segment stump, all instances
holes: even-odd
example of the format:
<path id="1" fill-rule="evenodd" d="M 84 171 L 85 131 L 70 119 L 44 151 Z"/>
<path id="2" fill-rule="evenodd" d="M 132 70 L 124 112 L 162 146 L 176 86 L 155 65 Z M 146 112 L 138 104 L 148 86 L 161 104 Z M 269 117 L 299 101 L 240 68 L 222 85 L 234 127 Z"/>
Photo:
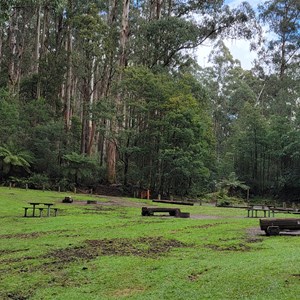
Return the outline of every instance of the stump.
<path id="1" fill-rule="evenodd" d="M 66 196 L 62 201 L 62 203 L 72 203 L 73 201 L 73 200 L 70 196 Z"/>

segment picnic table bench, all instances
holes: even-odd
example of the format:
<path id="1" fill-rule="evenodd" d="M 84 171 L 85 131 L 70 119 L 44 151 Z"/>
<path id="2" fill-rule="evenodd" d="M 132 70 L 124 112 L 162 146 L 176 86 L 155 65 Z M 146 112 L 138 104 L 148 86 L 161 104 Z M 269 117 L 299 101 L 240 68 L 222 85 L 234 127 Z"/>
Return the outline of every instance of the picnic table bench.
<path id="1" fill-rule="evenodd" d="M 179 208 L 160 208 L 158 207 L 154 208 L 142 207 L 142 216 L 153 216 L 155 212 L 156 213 L 169 213 L 170 216 L 185 218 L 191 217 L 189 213 L 181 212 Z"/>
<path id="2" fill-rule="evenodd" d="M 273 235 L 279 235 L 280 231 L 289 230 L 300 230 L 300 219 L 292 218 L 284 218 L 280 219 L 274 218 L 270 218 L 272 219 L 260 219 L 260 226 L 261 230 L 264 230 L 268 236 Z"/>
<path id="3" fill-rule="evenodd" d="M 43 216 L 43 211 L 46 210 L 47 212 L 47 217 L 50 217 L 51 213 L 51 208 L 54 212 L 54 216 L 57 216 L 58 212 L 58 208 L 52 208 L 51 206 L 55 205 L 52 203 L 46 203 L 34 202 L 30 202 L 28 203 L 32 206 L 27 207 L 23 207 L 24 209 L 24 217 L 29 217 L 28 212 L 28 210 L 32 210 L 32 217 L 38 216 L 41 217 Z M 38 209 L 39 213 L 37 216 L 36 212 Z M 40 207 L 40 205 L 43 205 L 43 207 Z"/>

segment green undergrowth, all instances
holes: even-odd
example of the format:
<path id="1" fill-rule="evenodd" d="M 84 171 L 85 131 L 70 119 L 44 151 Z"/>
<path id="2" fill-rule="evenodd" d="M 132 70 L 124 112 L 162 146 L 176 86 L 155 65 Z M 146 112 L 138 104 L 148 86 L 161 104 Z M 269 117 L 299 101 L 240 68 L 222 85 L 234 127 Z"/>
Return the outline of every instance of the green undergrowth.
<path id="1" fill-rule="evenodd" d="M 246 210 L 239 209 L 215 207 L 207 205 L 199 206 L 180 206 L 181 211 L 190 212 L 191 218 L 176 218 L 161 216 L 141 217 L 141 207 L 154 204 L 146 200 L 106 197 L 53 192 L 0 188 L 0 255 L 0 299 L 155 299 L 299 299 L 300 284 L 299 236 L 285 236 L 267 237 L 259 229 L 258 219 L 246 218 Z M 31 202 L 52 202 L 60 209 L 57 217 L 23 218 L 24 206 Z M 71 204 L 63 204 L 62 199 L 66 196 L 71 196 L 75 201 Z M 86 200 L 97 200 L 97 205 L 87 205 Z M 175 206 L 155 202 L 157 206 L 164 207 Z"/>

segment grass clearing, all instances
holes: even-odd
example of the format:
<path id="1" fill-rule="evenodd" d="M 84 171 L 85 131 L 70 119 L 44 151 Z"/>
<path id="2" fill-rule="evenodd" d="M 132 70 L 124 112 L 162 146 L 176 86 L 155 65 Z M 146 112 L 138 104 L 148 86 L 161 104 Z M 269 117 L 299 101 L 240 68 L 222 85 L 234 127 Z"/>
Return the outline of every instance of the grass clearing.
<path id="1" fill-rule="evenodd" d="M 258 219 L 246 218 L 246 211 L 241 209 L 220 208 L 208 206 L 179 207 L 183 210 L 191 213 L 191 219 L 184 219 L 160 216 L 148 217 L 141 217 L 141 206 L 153 205 L 146 200 L 70 194 L 75 201 L 71 204 L 60 203 L 67 194 L 55 192 L 0 188 L 0 201 L 1 205 L 0 218 L 0 299 L 173 299 L 299 299 L 300 291 L 300 271 L 299 236 L 283 236 L 267 237 L 259 229 Z M 59 217 L 23 218 L 24 208 L 29 201 L 52 202 L 60 209 Z M 98 205 L 87 205 L 86 200 L 97 200 Z M 169 205 L 158 203 L 154 204 L 163 207 Z"/>

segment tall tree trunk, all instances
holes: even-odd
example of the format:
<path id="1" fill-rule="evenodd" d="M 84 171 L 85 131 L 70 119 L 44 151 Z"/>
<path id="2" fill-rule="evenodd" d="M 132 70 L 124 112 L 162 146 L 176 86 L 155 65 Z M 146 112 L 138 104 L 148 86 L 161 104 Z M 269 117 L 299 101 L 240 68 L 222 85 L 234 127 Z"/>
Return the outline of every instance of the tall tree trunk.
<path id="1" fill-rule="evenodd" d="M 9 20 L 8 37 L 8 41 L 10 52 L 10 54 L 8 66 L 8 84 L 10 92 L 14 94 L 16 93 L 17 77 L 16 65 L 17 61 L 17 36 L 16 38 L 18 28 L 17 19 L 18 14 L 17 9 L 18 8 L 14 8 L 11 15 L 10 16 Z"/>
<path id="2" fill-rule="evenodd" d="M 107 144 L 106 148 L 107 154 L 107 181 L 111 184 L 115 183 L 116 181 L 116 165 L 117 151 L 117 147 L 115 143 L 115 139 L 110 138 L 112 139 L 107 139 Z"/>
<path id="3" fill-rule="evenodd" d="M 37 74 L 39 73 L 40 53 L 40 47 L 41 27 L 41 5 L 38 5 L 37 9 L 37 13 L 36 28 L 35 46 L 34 57 L 33 73 Z M 39 77 L 38 75 L 37 84 L 36 98 L 40 98 L 41 94 L 41 83 Z"/>
<path id="4" fill-rule="evenodd" d="M 90 88 L 89 112 L 88 129 L 88 139 L 87 150 L 86 154 L 91 155 L 92 151 L 92 147 L 94 142 L 96 125 L 94 120 L 93 119 L 93 114 L 91 108 L 93 107 L 96 93 L 95 82 L 96 70 L 95 66 L 96 62 L 96 58 L 95 55 L 92 59 L 91 73 Z"/>
<path id="5" fill-rule="evenodd" d="M 2 56 L 3 40 L 3 29 L 4 28 L 0 27 L 0 71 L 1 73 L 2 65 Z"/>
<path id="6" fill-rule="evenodd" d="M 117 138 L 118 128 L 117 119 L 115 115 L 111 122 L 111 128 L 112 138 L 107 140 L 107 178 L 108 182 L 112 184 L 116 182 L 116 172 L 117 150 Z M 123 0 L 122 19 L 121 24 L 122 26 L 120 36 L 120 45 L 119 68 L 119 72 L 118 83 L 120 83 L 122 79 L 122 74 L 123 70 L 126 65 L 126 61 L 127 57 L 126 52 L 126 48 L 129 32 L 129 24 L 128 20 L 129 12 L 129 8 L 130 0 Z M 118 92 L 115 100 L 116 114 L 118 114 L 122 108 L 121 105 L 121 94 Z"/>
<path id="7" fill-rule="evenodd" d="M 36 69 L 34 72 L 38 74 L 37 83 L 37 98 L 40 98 L 42 93 L 42 85 L 41 76 L 40 63 L 48 49 L 47 50 L 46 41 L 46 35 L 48 38 L 49 32 L 48 33 L 49 23 L 49 9 L 47 5 L 48 4 L 46 4 L 43 9 L 43 25 L 41 29 L 41 6 L 40 4 L 37 10 L 38 14 L 37 19 L 37 23 L 36 28 L 37 26 L 36 44 L 35 53 Z M 41 34 L 39 35 L 40 30 Z"/>
<path id="8" fill-rule="evenodd" d="M 119 65 L 121 70 L 120 75 L 120 80 L 122 75 L 122 70 L 126 65 L 126 59 L 127 55 L 126 54 L 126 46 L 129 34 L 129 24 L 128 20 L 129 14 L 129 7 L 130 1 L 128 0 L 123 0 L 122 22 L 122 27 L 120 39 L 120 46 L 121 50 L 120 59 Z"/>
<path id="9" fill-rule="evenodd" d="M 67 73 L 66 77 L 65 94 L 64 93 L 65 98 L 64 103 L 64 118 L 65 128 L 67 132 L 70 128 L 71 124 L 70 119 L 71 121 L 71 107 L 72 87 L 72 52 L 73 50 L 72 35 L 70 26 L 68 26 L 68 30 L 67 43 L 66 47 L 67 49 Z"/>
<path id="10" fill-rule="evenodd" d="M 163 0 L 156 0 L 156 18 L 159 19 L 161 18 L 161 12 Z"/>

